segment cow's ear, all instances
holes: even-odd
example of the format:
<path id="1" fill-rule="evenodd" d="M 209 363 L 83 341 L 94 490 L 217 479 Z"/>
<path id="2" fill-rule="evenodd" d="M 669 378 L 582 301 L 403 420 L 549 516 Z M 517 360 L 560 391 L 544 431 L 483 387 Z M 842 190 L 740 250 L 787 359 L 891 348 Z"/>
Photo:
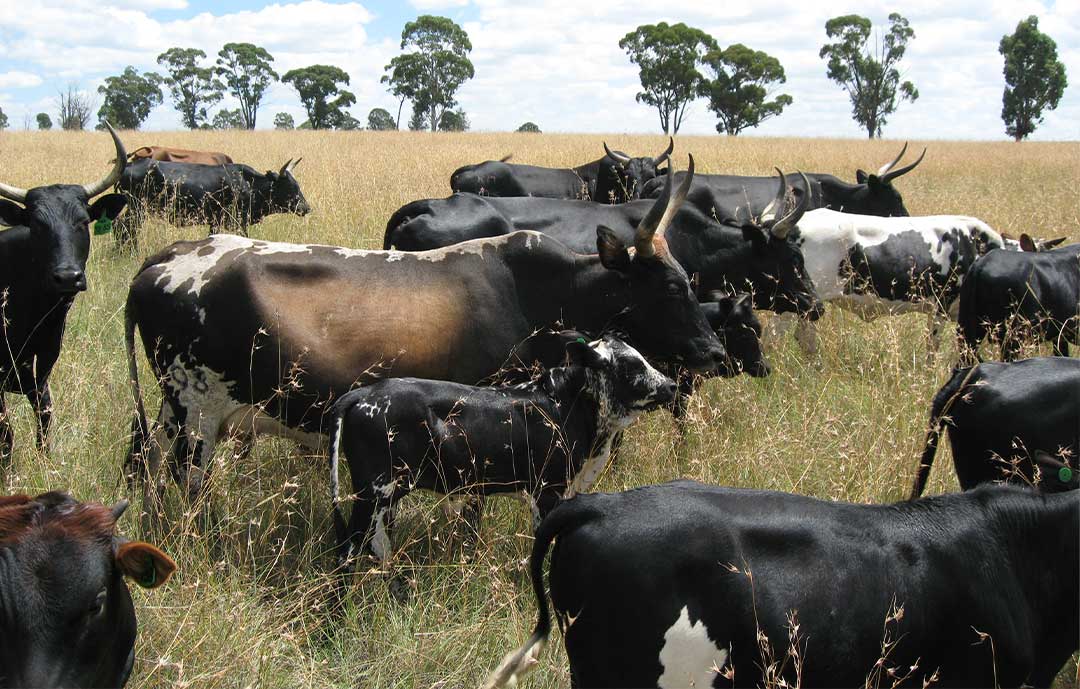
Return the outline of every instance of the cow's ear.
<path id="1" fill-rule="evenodd" d="M 141 587 L 151 589 L 156 588 L 166 583 L 176 569 L 176 565 L 171 558 L 154 546 L 144 542 L 127 542 L 119 546 L 116 556 L 116 563 L 119 570 L 123 575 L 133 580 Z"/>
<path id="2" fill-rule="evenodd" d="M 869 176 L 867 172 L 862 169 L 856 169 L 856 180 L 858 184 L 862 184 L 866 183 Z"/>
<path id="3" fill-rule="evenodd" d="M 1055 239 L 1045 240 L 1039 243 L 1040 250 L 1047 250 L 1052 248 L 1066 241 L 1067 237 L 1060 237 Z"/>
<path id="4" fill-rule="evenodd" d="M 116 219 L 127 203 L 127 197 L 123 194 L 116 193 L 103 196 L 94 201 L 90 208 L 90 216 L 92 220 L 96 220 L 106 217 L 111 221 Z"/>
<path id="5" fill-rule="evenodd" d="M 762 228 L 753 224 L 748 223 L 741 226 L 743 234 L 745 240 L 752 243 L 769 242 L 770 235 Z"/>
<path id="6" fill-rule="evenodd" d="M 603 266 L 608 269 L 624 271 L 630 267 L 630 257 L 625 245 L 610 228 L 602 225 L 597 227 L 597 250 Z"/>
<path id="7" fill-rule="evenodd" d="M 602 368 L 607 362 L 600 352 L 595 349 L 586 342 L 585 338 L 582 337 L 567 343 L 566 348 L 572 363 L 592 368 Z"/>
<path id="8" fill-rule="evenodd" d="M 21 225 L 28 225 L 27 221 L 25 208 L 11 201 L 4 199 L 0 199 L 0 224 L 11 227 Z"/>
<path id="9" fill-rule="evenodd" d="M 1031 236 L 1026 233 L 1022 233 L 1020 237 L 1019 242 L 1021 249 L 1026 252 L 1036 252 L 1039 250 Z"/>

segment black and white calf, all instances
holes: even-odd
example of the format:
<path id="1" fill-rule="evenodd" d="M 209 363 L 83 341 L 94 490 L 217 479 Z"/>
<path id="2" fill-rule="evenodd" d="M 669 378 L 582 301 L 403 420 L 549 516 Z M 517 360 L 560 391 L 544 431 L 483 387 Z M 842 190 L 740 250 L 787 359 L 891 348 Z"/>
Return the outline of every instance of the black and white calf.
<path id="1" fill-rule="evenodd" d="M 955 318 L 959 294 L 965 275 L 977 259 L 992 249 L 1020 250 L 1019 243 L 1004 238 L 984 222 L 972 217 L 948 215 L 930 216 L 884 217 L 843 213 L 827 209 L 817 209 L 805 213 L 797 224 L 795 242 L 801 248 L 807 273 L 821 300 L 854 312 L 868 322 L 882 316 L 915 312 L 928 314 L 930 350 L 937 349 L 939 331 L 946 317 Z M 801 319 L 797 325 L 796 336 L 805 353 L 817 351 L 816 332 L 812 323 Z M 783 334 L 793 322 L 792 317 L 782 317 L 769 326 L 773 338 Z"/>
<path id="2" fill-rule="evenodd" d="M 911 498 L 922 495 L 932 465 L 943 426 L 948 423 L 948 433 L 957 476 L 962 489 L 969 489 L 980 483 L 998 480 L 1021 479 L 1032 484 L 1040 453 L 1048 454 L 1050 459 L 1042 461 L 1040 487 L 1048 492 L 1076 487 L 1073 479 L 1080 450 L 1080 360 L 1061 357 L 1027 359 L 1013 363 L 985 362 L 971 368 L 957 368 L 935 396 L 932 405 L 930 425 Z"/>
<path id="3" fill-rule="evenodd" d="M 582 339 L 569 343 L 572 364 L 547 370 L 539 380 L 515 386 L 483 387 L 415 378 L 387 379 L 349 391 L 335 404 L 330 451 L 331 483 L 341 562 L 349 562 L 367 541 L 371 552 L 385 563 L 390 556 L 389 527 L 394 503 L 414 488 L 475 495 L 526 492 L 536 524 L 565 496 L 589 490 L 608 461 L 613 438 L 643 412 L 672 401 L 675 384 L 651 366 L 634 348 L 609 335 L 588 344 Z M 347 529 L 338 507 L 338 468 L 342 451 L 349 464 L 355 501 Z"/>
<path id="4" fill-rule="evenodd" d="M 1080 345 L 1080 244 L 1072 244 L 1047 251 L 1033 252 L 1029 250 L 1019 254 L 990 254 L 976 262 L 960 293 L 958 323 L 960 337 L 977 359 L 979 346 L 988 333 L 999 343 L 1002 358 L 1008 360 L 1015 358 L 1027 333 L 1032 332 L 1042 339 L 1053 343 L 1055 355 L 1068 356 L 1070 342 Z M 1035 244 L 1026 234 L 1020 239 L 1030 250 Z"/>
<path id="5" fill-rule="evenodd" d="M 778 492 L 723 488 L 682 481 L 611 494 L 583 494 L 558 506 L 538 528 L 529 566 L 540 615 L 533 634 L 523 647 L 508 655 L 484 687 L 504 686 L 532 664 L 551 632 L 542 563 L 554 540 L 549 577 L 552 604 L 564 636 L 573 687 L 717 687 L 740 686 L 860 687 L 864 686 L 1047 687 L 1080 644 L 1080 491 L 1047 495 L 1014 486 L 982 486 L 975 490 L 889 505 L 849 504 Z"/>

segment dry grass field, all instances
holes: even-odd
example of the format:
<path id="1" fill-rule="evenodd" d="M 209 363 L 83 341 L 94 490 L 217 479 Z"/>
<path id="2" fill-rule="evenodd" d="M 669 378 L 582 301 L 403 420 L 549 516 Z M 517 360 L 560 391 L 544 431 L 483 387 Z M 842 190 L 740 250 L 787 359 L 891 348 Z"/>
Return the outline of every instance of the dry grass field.
<path id="1" fill-rule="evenodd" d="M 325 458 L 305 455 L 289 442 L 263 438 L 249 457 L 236 461 L 228 444 L 219 445 L 208 511 L 189 509 L 172 487 L 167 499 L 176 523 L 159 544 L 178 561 L 179 572 L 165 589 L 133 592 L 140 622 L 133 687 L 441 687 L 474 687 L 504 654 L 528 637 L 536 611 L 522 563 L 530 548 L 528 511 L 517 500 L 490 499 L 476 551 L 464 549 L 437 496 L 414 494 L 402 503 L 395 535 L 396 565 L 414 584 L 410 602 L 395 603 L 377 571 L 356 575 L 341 615 L 329 615 L 324 603 L 333 557 Z M 896 501 L 907 496 L 921 448 L 930 398 L 947 376 L 956 356 L 950 337 L 933 365 L 926 364 L 925 319 L 916 315 L 867 323 L 832 309 L 820 323 L 821 361 L 806 360 L 790 337 L 771 351 L 772 377 L 710 381 L 694 401 L 685 438 L 665 412 L 652 412 L 630 430 L 618 461 L 602 478 L 598 489 L 611 491 L 685 476 L 723 485 L 777 489 L 858 502 Z M 290 157 L 304 156 L 295 173 L 314 211 L 306 217 L 273 216 L 251 230 L 256 238 L 378 248 L 387 216 L 409 200 L 448 195 L 450 172 L 459 165 L 514 154 L 514 162 L 568 166 L 600 157 L 602 136 L 451 133 L 267 132 L 122 133 L 128 150 L 150 143 L 227 152 L 261 170 L 278 168 Z M 67 489 L 80 498 L 112 503 L 127 493 L 120 476 L 131 412 L 123 351 L 122 312 L 128 282 L 146 255 L 175 240 L 205 236 L 206 226 L 176 228 L 155 220 L 145 225 L 137 255 L 117 250 L 110 236 L 95 237 L 87 272 L 90 290 L 78 298 L 70 313 L 63 351 L 52 378 L 55 412 L 52 454 L 47 458 L 32 450 L 32 418 L 25 400 L 8 396 L 17 434 L 14 467 L 3 479 L 4 493 Z M 930 149 L 921 167 L 897 181 L 912 214 L 955 213 L 977 216 L 1002 232 L 1080 238 L 1080 143 L 972 143 L 913 141 L 910 150 Z M 702 172 L 768 174 L 773 167 L 832 173 L 851 181 L 857 167 L 874 170 L 897 153 L 900 141 L 679 137 L 673 158 L 681 169 L 692 151 Z M 20 186 L 87 182 L 104 174 L 114 151 L 103 133 L 0 133 L 0 180 Z M 535 689 L 568 686 L 566 662 L 558 633 L 526 684 Z M 635 155 L 656 154 L 666 146 L 663 136 L 611 136 L 607 144 Z M 943 447 L 931 478 L 930 493 L 957 490 L 947 449 Z M 139 353 L 148 408 L 156 409 L 156 388 Z M 1078 672 L 1074 658 L 1057 682 L 1073 687 Z M 120 523 L 129 536 L 138 534 L 137 508 Z"/>

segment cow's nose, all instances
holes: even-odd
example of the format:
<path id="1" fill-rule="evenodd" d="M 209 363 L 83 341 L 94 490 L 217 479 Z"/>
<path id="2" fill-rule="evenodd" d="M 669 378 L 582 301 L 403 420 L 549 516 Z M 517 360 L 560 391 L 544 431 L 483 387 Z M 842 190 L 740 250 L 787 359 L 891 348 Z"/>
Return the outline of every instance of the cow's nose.
<path id="1" fill-rule="evenodd" d="M 53 272 L 53 283 L 56 290 L 62 293 L 74 293 L 86 290 L 87 286 L 86 282 L 85 273 L 81 270 L 68 268 L 66 269 L 58 269 Z"/>
<path id="2" fill-rule="evenodd" d="M 662 404 L 674 400 L 677 387 L 674 381 L 669 379 L 660 388 L 658 396 Z"/>
<path id="3" fill-rule="evenodd" d="M 750 366 L 748 373 L 752 376 L 750 377 L 768 377 L 771 373 L 771 369 L 767 361 L 763 358 L 762 358 Z"/>

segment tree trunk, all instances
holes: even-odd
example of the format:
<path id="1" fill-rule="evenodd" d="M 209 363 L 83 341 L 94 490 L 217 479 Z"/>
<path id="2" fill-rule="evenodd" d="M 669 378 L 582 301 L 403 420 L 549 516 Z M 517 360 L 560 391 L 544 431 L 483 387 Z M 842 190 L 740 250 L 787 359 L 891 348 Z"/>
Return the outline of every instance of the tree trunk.
<path id="1" fill-rule="evenodd" d="M 406 97 L 402 96 L 399 102 L 399 107 L 397 113 L 396 125 L 396 129 L 400 131 L 400 123 L 401 111 Z"/>

